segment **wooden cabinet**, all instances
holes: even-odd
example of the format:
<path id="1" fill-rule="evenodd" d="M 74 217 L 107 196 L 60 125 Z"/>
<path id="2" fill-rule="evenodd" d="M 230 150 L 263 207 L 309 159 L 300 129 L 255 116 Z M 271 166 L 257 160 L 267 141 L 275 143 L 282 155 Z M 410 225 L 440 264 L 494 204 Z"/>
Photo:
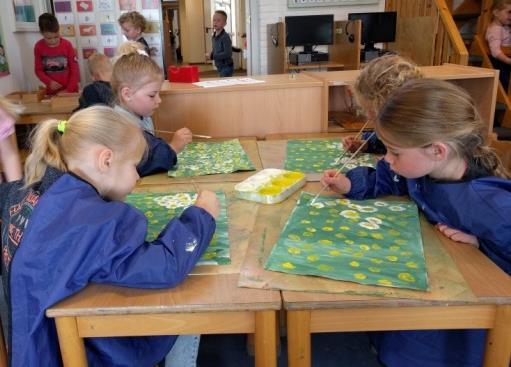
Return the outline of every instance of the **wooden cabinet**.
<path id="1" fill-rule="evenodd" d="M 322 132 L 358 131 L 366 120 L 361 115 L 357 115 L 357 110 L 352 97 L 351 87 L 361 71 L 355 70 L 350 71 L 322 72 L 309 72 L 308 75 L 315 77 L 324 82 L 324 97 L 322 108 Z M 426 77 L 449 81 L 465 89 L 472 96 L 483 119 L 487 123 L 487 133 L 492 132 L 498 80 L 498 76 L 496 70 L 452 64 L 445 64 L 440 66 L 425 66 L 421 68 Z"/>

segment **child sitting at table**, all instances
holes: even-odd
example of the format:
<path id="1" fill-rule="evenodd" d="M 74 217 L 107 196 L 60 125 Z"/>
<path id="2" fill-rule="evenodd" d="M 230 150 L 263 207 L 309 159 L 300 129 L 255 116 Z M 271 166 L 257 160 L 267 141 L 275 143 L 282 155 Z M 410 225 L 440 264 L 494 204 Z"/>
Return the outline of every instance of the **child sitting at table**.
<path id="1" fill-rule="evenodd" d="M 376 168 L 358 167 L 343 175 L 331 170 L 325 171 L 321 181 L 327 187 L 350 198 L 363 199 L 389 195 L 409 195 L 439 232 L 454 241 L 477 247 L 504 271 L 511 275 L 511 245 L 509 241 L 511 230 L 511 183 L 510 176 L 493 150 L 485 144 L 485 126 L 471 98 L 466 92 L 450 83 L 444 81 L 423 79 L 410 81 L 393 93 L 380 110 L 375 122 L 376 131 L 387 147 L 385 158 L 379 161 Z M 429 367 L 468 366 L 481 366 L 485 341 L 485 330 L 448 330 L 444 331 L 393 331 L 373 334 L 373 341 L 378 350 L 381 361 L 387 366 L 425 366 Z"/>
<path id="2" fill-rule="evenodd" d="M 96 104 L 109 105 L 113 104 L 114 97 L 110 81 L 113 67 L 109 58 L 103 54 L 99 53 L 93 53 L 87 60 L 89 71 L 93 82 L 84 88 L 79 99 L 79 105 L 78 109 L 82 109 Z"/>
<path id="3" fill-rule="evenodd" d="M 182 282 L 195 265 L 207 247 L 215 231 L 215 220 L 219 214 L 219 203 L 214 193 L 209 191 L 200 192 L 195 204 L 170 221 L 154 241 L 145 242 L 148 223 L 143 213 L 122 201 L 132 191 L 139 177 L 135 169 L 147 150 L 146 141 L 139 126 L 132 119 L 105 106 L 94 106 L 77 112 L 67 121 L 47 120 L 38 125 L 32 138 L 32 150 L 26 161 L 24 180 L 0 185 L 0 202 L 2 226 L 2 281 L 9 308 L 12 327 L 8 336 L 11 366 L 62 365 L 54 320 L 45 317 L 45 310 L 61 300 L 78 292 L 91 283 L 143 288 L 162 288 L 173 287 Z M 85 342 L 89 366 L 153 366 L 164 358 L 176 340 L 176 336 L 87 338 Z"/>
<path id="4" fill-rule="evenodd" d="M 163 72 L 156 62 L 145 53 L 135 41 L 122 45 L 121 52 L 115 62 L 111 82 L 116 101 L 115 109 L 128 114 L 136 119 L 143 131 L 148 144 L 148 150 L 147 157 L 138 168 L 139 174 L 143 176 L 162 171 L 167 171 L 177 163 L 177 155 L 192 139 L 192 132 L 186 128 L 181 128 L 175 132 L 169 146 L 165 141 L 154 136 L 155 131 L 151 116 L 158 107 L 161 101 L 159 94 L 163 81 Z"/>
<path id="5" fill-rule="evenodd" d="M 491 9 L 493 18 L 486 31 L 486 39 L 491 53 L 490 58 L 494 67 L 500 71 L 499 79 L 504 89 L 507 91 L 509 86 L 511 67 L 511 57 L 508 56 L 503 52 L 502 47 L 511 46 L 511 32 L 510 28 L 511 24 L 511 0 L 494 0 Z"/>
<path id="6" fill-rule="evenodd" d="M 45 13 L 39 17 L 38 21 L 40 32 L 43 38 L 37 42 L 34 47 L 34 52 L 35 72 L 37 76 L 46 86 L 46 94 L 50 95 L 54 95 L 60 92 L 78 92 L 78 84 L 80 79 L 79 72 L 79 67 L 74 48 L 71 42 L 61 37 L 59 33 L 59 24 L 57 19 L 53 14 Z"/>
<path id="7" fill-rule="evenodd" d="M 423 76 L 417 65 L 397 55 L 392 55 L 388 54 L 377 58 L 368 63 L 362 70 L 356 80 L 353 88 L 355 99 L 365 115 L 369 122 L 374 120 L 379 109 L 383 104 L 390 93 L 403 85 L 406 81 L 416 79 L 422 78 Z M 362 133 L 362 139 L 358 139 L 354 136 L 349 136 L 343 139 L 343 144 L 344 148 L 351 152 L 355 152 L 365 140 L 369 139 L 361 150 L 368 153 L 385 154 L 385 147 L 375 134 L 370 137 L 370 132 Z"/>
<path id="8" fill-rule="evenodd" d="M 15 123 L 18 113 L 22 111 L 20 106 L 12 103 L 0 95 L 0 158 L 2 173 L 0 176 L 0 183 L 3 181 L 12 181 L 21 179 L 22 175 L 22 169 L 15 134 Z"/>
<path id="9" fill-rule="evenodd" d="M 151 50 L 147 42 L 142 35 L 146 27 L 146 20 L 143 15 L 136 11 L 131 11 L 123 14 L 119 17 L 118 22 L 121 27 L 122 32 L 128 41 L 135 41 L 141 44 L 148 56 L 151 56 Z"/>

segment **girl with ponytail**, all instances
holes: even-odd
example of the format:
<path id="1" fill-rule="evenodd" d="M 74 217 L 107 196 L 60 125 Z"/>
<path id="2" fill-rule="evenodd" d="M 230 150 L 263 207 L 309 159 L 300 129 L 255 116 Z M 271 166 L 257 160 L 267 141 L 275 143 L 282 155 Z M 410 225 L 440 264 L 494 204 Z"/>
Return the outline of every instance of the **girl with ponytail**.
<path id="1" fill-rule="evenodd" d="M 498 266 L 511 276 L 511 182 L 509 174 L 494 151 L 486 143 L 487 130 L 471 98 L 466 92 L 452 84 L 444 81 L 423 79 L 410 81 L 391 94 L 380 110 L 375 122 L 376 132 L 388 150 L 383 160 L 379 161 L 376 168 L 357 167 L 345 175 L 337 175 L 334 170 L 325 171 L 321 182 L 334 191 L 355 199 L 364 199 L 387 195 L 409 195 L 417 204 L 429 221 L 435 225 L 441 234 L 457 242 L 476 246 Z M 396 331 L 373 334 L 373 340 L 383 364 L 394 367 L 409 366 L 444 367 L 451 366 L 481 366 L 485 342 L 485 330 L 429 330 L 425 331 Z"/>

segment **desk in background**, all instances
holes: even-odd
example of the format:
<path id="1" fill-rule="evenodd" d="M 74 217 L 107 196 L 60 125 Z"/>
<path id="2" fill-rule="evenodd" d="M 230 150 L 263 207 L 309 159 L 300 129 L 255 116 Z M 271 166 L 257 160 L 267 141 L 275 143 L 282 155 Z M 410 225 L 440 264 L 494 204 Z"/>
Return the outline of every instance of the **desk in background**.
<path id="1" fill-rule="evenodd" d="M 57 107 L 52 107 L 50 102 L 48 101 L 46 102 L 41 102 L 23 103 L 24 109 L 21 113 L 19 118 L 16 124 L 20 125 L 29 124 L 36 124 L 47 119 L 54 118 L 60 120 L 67 120 L 71 116 L 73 111 L 78 105 L 69 105 Z"/>

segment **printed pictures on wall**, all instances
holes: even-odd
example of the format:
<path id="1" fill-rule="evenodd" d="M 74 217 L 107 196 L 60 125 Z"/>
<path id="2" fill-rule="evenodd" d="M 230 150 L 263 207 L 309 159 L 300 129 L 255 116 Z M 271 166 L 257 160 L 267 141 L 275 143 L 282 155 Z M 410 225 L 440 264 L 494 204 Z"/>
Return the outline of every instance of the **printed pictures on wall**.
<path id="1" fill-rule="evenodd" d="M 38 24 L 37 22 L 39 15 L 45 11 L 45 6 L 43 2 L 36 0 L 11 0 L 13 5 L 15 22 L 15 31 L 38 31 Z"/>
<path id="2" fill-rule="evenodd" d="M 5 50 L 5 40 L 4 35 L 2 29 L 2 22 L 0 17 L 0 77 L 3 77 L 9 75 L 9 67 Z"/>

